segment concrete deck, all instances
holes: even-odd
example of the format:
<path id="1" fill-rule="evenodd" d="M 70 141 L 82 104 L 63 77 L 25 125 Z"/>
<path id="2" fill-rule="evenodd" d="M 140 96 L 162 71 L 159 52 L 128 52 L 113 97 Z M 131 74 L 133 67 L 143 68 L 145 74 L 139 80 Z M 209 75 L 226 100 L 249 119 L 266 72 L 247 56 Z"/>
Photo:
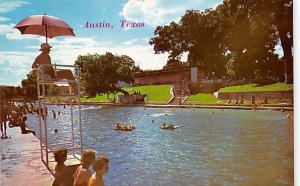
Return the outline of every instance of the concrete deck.
<path id="1" fill-rule="evenodd" d="M 7 128 L 7 135 L 10 137 L 7 139 L 1 139 L 1 162 L 0 167 L 1 173 L 0 186 L 22 186 L 26 185 L 35 186 L 51 186 L 54 180 L 54 178 L 50 172 L 46 167 L 41 160 L 40 153 L 40 144 L 38 139 L 34 135 L 30 134 L 21 134 L 19 126 L 14 128 Z"/>

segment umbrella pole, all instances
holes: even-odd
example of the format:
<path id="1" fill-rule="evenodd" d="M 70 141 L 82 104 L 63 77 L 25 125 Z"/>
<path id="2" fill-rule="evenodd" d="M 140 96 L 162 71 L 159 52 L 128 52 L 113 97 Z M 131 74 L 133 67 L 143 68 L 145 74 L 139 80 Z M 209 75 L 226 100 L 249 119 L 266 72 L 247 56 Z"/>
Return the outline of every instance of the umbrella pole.
<path id="1" fill-rule="evenodd" d="M 47 25 L 45 25 L 46 35 L 46 43 L 48 43 L 47 30 Z"/>

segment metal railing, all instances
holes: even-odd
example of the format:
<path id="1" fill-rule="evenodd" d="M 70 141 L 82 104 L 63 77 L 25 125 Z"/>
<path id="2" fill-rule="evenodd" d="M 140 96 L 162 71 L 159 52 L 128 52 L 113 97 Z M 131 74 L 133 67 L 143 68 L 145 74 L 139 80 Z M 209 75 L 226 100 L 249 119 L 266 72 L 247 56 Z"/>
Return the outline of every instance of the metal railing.
<path id="1" fill-rule="evenodd" d="M 38 108 L 40 139 L 41 159 L 45 165 L 49 168 L 49 153 L 52 153 L 59 148 L 65 148 L 72 151 L 72 154 L 75 158 L 75 150 L 80 150 L 80 154 L 82 154 L 83 148 L 82 135 L 81 112 L 80 89 L 80 78 L 79 70 L 78 66 L 50 64 L 42 64 L 36 69 L 37 77 L 37 82 L 38 104 Z M 62 143 L 56 139 L 51 140 L 51 145 L 48 138 L 49 134 L 47 130 L 47 110 L 46 106 L 47 102 L 47 98 L 64 96 L 68 95 L 47 95 L 46 86 L 49 84 L 69 84 L 69 96 L 76 98 L 76 104 L 78 104 L 78 118 L 76 121 L 74 118 L 74 112 L 73 105 L 71 105 L 71 117 L 70 121 L 71 129 L 71 140 L 67 142 Z M 57 77 L 57 72 L 61 70 L 70 70 L 70 72 L 73 76 L 73 79 L 67 78 L 63 78 Z M 45 67 L 49 67 L 54 69 L 54 77 L 49 76 L 45 72 Z M 77 86 L 77 92 L 73 90 L 73 95 L 72 90 L 71 84 Z M 75 142 L 75 138 L 76 132 L 80 139 L 76 139 L 79 143 Z M 76 78 L 71 70 L 75 70 Z M 74 128 L 76 124 L 76 129 Z"/>

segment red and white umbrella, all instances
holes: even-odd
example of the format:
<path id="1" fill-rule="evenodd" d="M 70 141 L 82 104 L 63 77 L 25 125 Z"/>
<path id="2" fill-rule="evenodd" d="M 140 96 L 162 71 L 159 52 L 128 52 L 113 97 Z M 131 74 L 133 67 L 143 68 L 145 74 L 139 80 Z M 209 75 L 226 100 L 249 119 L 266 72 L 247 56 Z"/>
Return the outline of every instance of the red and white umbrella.
<path id="1" fill-rule="evenodd" d="M 58 18 L 44 14 L 42 15 L 35 15 L 29 16 L 25 18 L 17 24 L 14 28 L 16 28 L 20 30 L 21 34 L 30 34 L 44 36 L 46 37 L 46 44 L 47 42 L 47 38 L 52 38 L 58 36 L 75 36 L 75 35 L 72 28 L 66 23 L 60 19 Z"/>

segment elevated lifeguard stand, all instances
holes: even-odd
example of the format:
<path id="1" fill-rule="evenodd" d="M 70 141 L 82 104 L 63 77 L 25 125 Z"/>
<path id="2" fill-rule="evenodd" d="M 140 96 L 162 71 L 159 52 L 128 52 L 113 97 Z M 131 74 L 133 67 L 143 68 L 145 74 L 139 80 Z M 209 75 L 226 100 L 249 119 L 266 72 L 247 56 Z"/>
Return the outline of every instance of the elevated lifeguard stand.
<path id="1" fill-rule="evenodd" d="M 61 65 L 41 64 L 37 69 L 37 83 L 38 103 L 38 107 L 39 125 L 40 137 L 41 159 L 46 166 L 51 172 L 53 174 L 56 163 L 54 160 L 53 152 L 58 149 L 64 148 L 68 150 L 68 155 L 65 164 L 75 169 L 80 163 L 80 156 L 83 150 L 82 136 L 81 113 L 80 88 L 80 75 L 78 66 L 65 65 Z M 70 125 L 68 126 L 63 126 L 70 129 L 66 131 L 59 131 L 56 133 L 53 131 L 49 131 L 51 123 L 49 116 L 47 118 L 47 109 L 46 105 L 50 103 L 52 98 L 61 98 L 63 99 L 68 98 L 69 105 L 70 109 L 70 121 L 64 122 L 63 125 Z M 51 84 L 62 85 L 69 87 L 69 94 L 48 95 L 47 92 L 46 86 Z M 55 74 L 55 78 L 50 77 L 49 75 L 45 74 L 45 68 L 50 68 L 53 67 Z M 66 79 L 56 74 L 58 74 L 63 71 L 68 72 L 74 78 L 68 78 Z M 76 116 L 74 113 L 74 101 L 76 105 Z M 72 90 L 73 86 L 77 87 L 77 91 Z"/>

